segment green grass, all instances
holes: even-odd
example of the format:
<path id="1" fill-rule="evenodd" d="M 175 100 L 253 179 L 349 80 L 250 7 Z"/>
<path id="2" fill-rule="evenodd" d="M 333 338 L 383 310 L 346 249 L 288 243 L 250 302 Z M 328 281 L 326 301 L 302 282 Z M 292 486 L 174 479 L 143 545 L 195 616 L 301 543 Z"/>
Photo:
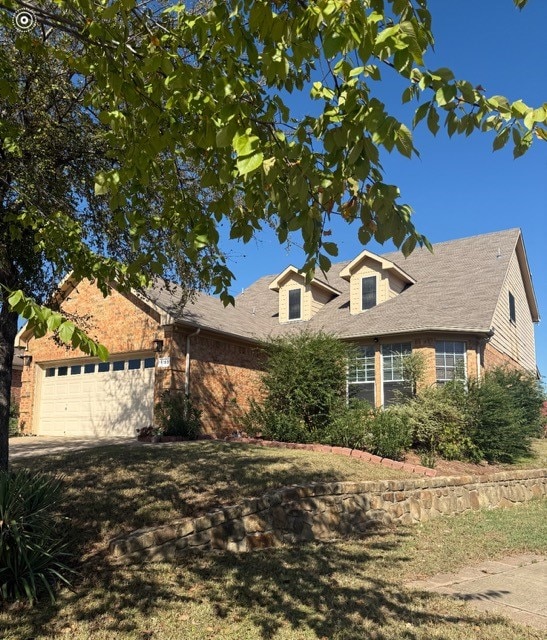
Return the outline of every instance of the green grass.
<path id="1" fill-rule="evenodd" d="M 505 468 L 511 469 L 512 468 L 547 468 L 547 439 L 535 439 L 532 444 L 532 456 L 523 458 L 519 460 L 513 465 L 505 465 Z"/>
<path id="2" fill-rule="evenodd" d="M 55 606 L 45 602 L 32 610 L 25 606 L 0 610 L 1 640 L 111 640 L 123 639 L 134 640 L 432 640 L 540 640 L 542 632 L 515 625 L 503 618 L 476 612 L 468 604 L 439 595 L 404 588 L 405 582 L 510 554 L 528 552 L 547 553 L 547 503 L 538 501 L 510 509 L 473 512 L 463 516 L 435 520 L 419 526 L 385 530 L 362 538 L 327 544 L 310 544 L 239 555 L 224 554 L 184 556 L 175 562 L 125 567 L 112 566 L 102 554 L 86 557 L 74 593 L 63 589 Z M 396 475 L 390 470 L 361 464 L 346 458 L 296 451 L 208 443 L 197 445 L 158 446 L 124 448 L 110 447 L 32 461 L 32 467 L 64 471 L 67 494 L 66 512 L 71 514 L 81 550 L 102 545 L 116 529 L 147 525 L 156 518 L 210 508 L 215 502 L 234 501 L 248 495 L 256 495 L 273 486 L 314 480 L 363 479 L 365 474 Z"/>

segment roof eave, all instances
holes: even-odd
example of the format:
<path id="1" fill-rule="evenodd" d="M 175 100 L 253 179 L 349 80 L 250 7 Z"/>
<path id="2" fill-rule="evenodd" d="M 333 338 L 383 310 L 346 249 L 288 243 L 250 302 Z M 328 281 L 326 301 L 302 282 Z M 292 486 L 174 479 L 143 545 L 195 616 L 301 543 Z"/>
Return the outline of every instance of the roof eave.
<path id="1" fill-rule="evenodd" d="M 519 233 L 518 239 L 516 245 L 517 258 L 520 266 L 527 299 L 533 323 L 540 323 L 540 318 L 538 304 L 533 285 L 533 283 L 523 239 L 522 233 Z"/>

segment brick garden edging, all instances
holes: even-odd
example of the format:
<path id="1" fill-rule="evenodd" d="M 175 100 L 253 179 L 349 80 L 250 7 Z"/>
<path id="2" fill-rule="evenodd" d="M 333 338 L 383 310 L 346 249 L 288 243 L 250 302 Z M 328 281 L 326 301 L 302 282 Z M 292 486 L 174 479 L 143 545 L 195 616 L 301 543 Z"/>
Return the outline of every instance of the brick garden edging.
<path id="1" fill-rule="evenodd" d="M 231 443 L 250 444 L 272 448 L 298 449 L 326 453 L 332 453 L 336 455 L 343 455 L 369 463 L 374 464 L 380 464 L 386 467 L 423 475 L 434 478 L 437 474 L 434 469 L 381 457 L 362 450 L 327 445 L 291 443 L 276 441 L 266 440 L 258 438 L 238 437 L 215 438 L 211 436 L 200 437 L 196 440 L 218 440 Z M 189 439 L 177 436 L 160 436 L 158 442 L 176 442 L 189 441 Z M 141 442 L 151 442 L 152 438 L 147 436 L 147 437 L 137 439 Z"/>
<path id="2" fill-rule="evenodd" d="M 453 515 L 482 508 L 508 507 L 547 495 L 547 469 L 503 472 L 481 476 L 442 477 L 358 482 L 324 483 L 287 487 L 265 494 L 260 498 L 246 499 L 238 505 L 221 508 L 195 519 L 189 518 L 170 525 L 138 530 L 110 542 L 110 551 L 117 562 L 165 561 L 193 550 L 242 552 L 307 541 L 327 541 L 351 534 L 361 534 L 379 524 L 413 524 L 444 515 Z"/>
<path id="3" fill-rule="evenodd" d="M 410 464 L 375 455 L 365 451 L 343 447 L 318 444 L 308 444 L 290 443 L 245 437 L 227 438 L 224 440 L 235 443 L 252 444 L 266 447 L 307 450 L 325 453 L 332 453 L 336 455 L 343 455 L 369 463 L 382 465 L 391 468 L 432 477 L 438 475 L 434 469 L 418 465 Z"/>

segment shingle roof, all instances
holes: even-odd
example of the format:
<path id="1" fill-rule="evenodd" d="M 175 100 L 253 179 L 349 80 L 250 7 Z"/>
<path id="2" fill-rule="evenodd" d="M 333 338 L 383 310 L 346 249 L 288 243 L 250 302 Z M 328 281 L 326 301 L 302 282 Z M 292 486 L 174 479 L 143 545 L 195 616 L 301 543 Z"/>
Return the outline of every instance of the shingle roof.
<path id="1" fill-rule="evenodd" d="M 359 314 L 349 315 L 349 283 L 338 275 L 351 261 L 334 263 L 326 278 L 320 271 L 316 275 L 342 293 L 328 303 L 308 321 L 280 325 L 278 315 L 278 293 L 269 289 L 269 285 L 277 274 L 264 275 L 236 298 L 236 306 L 225 308 L 217 298 L 199 293 L 194 303 L 173 314 L 179 321 L 247 338 L 262 339 L 305 328 L 328 331 L 344 338 L 349 338 L 432 330 L 471 332 L 488 332 L 512 255 L 520 234 L 519 228 L 434 244 L 432 253 L 426 249 L 416 249 L 406 260 L 400 252 L 381 254 L 409 274 L 416 282 L 394 298 Z M 176 311 L 176 295 L 154 288 L 145 294 L 166 312 Z"/>

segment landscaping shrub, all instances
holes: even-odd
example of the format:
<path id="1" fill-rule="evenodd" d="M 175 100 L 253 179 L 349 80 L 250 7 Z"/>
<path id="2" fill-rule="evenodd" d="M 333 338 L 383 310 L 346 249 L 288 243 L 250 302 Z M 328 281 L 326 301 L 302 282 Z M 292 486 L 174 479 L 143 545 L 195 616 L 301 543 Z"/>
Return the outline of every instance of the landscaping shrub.
<path id="1" fill-rule="evenodd" d="M 291 440 L 301 442 L 320 441 L 327 427 L 345 402 L 347 360 L 350 348 L 333 336 L 323 333 L 304 332 L 276 339 L 265 345 L 267 356 L 266 371 L 262 378 L 265 399 L 261 406 L 254 402 L 241 423 L 248 433 L 261 433 L 263 437 L 286 441 Z"/>
<path id="2" fill-rule="evenodd" d="M 487 376 L 488 379 L 493 379 L 504 389 L 511 399 L 513 405 L 521 411 L 526 433 L 533 437 L 539 437 L 542 432 L 542 409 L 545 397 L 541 383 L 533 374 L 520 370 L 503 367 L 499 367 L 491 371 Z"/>
<path id="3" fill-rule="evenodd" d="M 255 403 L 252 403 L 250 412 L 243 418 L 242 422 L 246 433 L 263 437 L 265 439 L 286 442 L 309 443 L 316 441 L 318 437 L 315 432 L 309 429 L 302 419 L 290 412 L 278 412 L 267 409 Z"/>
<path id="4" fill-rule="evenodd" d="M 194 406 L 190 396 L 177 392 L 166 391 L 162 395 L 161 399 L 156 405 L 155 415 L 160 429 L 163 435 L 174 436 L 179 436 L 191 439 L 196 439 L 199 435 L 201 431 L 201 411 Z"/>
<path id="5" fill-rule="evenodd" d="M 507 380 L 513 380 L 513 376 L 507 376 L 500 370 L 495 370 L 486 374 L 482 381 L 470 381 L 467 397 L 467 409 L 472 425 L 472 439 L 484 458 L 490 462 L 504 462 L 511 463 L 520 457 L 531 455 L 531 439 L 538 435 L 539 423 L 539 407 L 537 420 L 531 419 L 530 409 L 531 403 L 521 401 L 526 394 L 519 391 L 521 382 L 517 383 L 519 389 L 512 388 L 507 384 Z M 522 384 L 527 384 L 523 379 Z"/>
<path id="6" fill-rule="evenodd" d="M 324 435 L 321 443 L 358 449 L 366 449 L 372 445 L 370 424 L 374 419 L 375 413 L 371 407 L 367 402 L 357 400 L 351 402 L 347 407 L 343 407 L 334 417 L 332 421 L 324 430 Z"/>
<path id="7" fill-rule="evenodd" d="M 366 441 L 365 448 L 372 453 L 380 456 L 397 460 L 403 458 L 405 452 L 409 449 L 412 442 L 412 437 L 410 427 L 405 413 L 397 406 L 393 406 L 383 410 L 376 410 L 373 419 L 369 424 L 369 430 L 366 436 Z"/>
<path id="8" fill-rule="evenodd" d="M 400 409 L 405 415 L 411 430 L 413 447 L 422 452 L 422 458 L 430 462 L 425 466 L 431 466 L 437 455 L 449 460 L 457 460 L 468 459 L 477 461 L 481 458 L 479 452 L 471 439 L 470 422 L 465 407 L 465 389 L 463 384 L 455 382 L 439 387 L 431 387 L 424 390 L 416 397 L 407 402 Z"/>
<path id="9" fill-rule="evenodd" d="M 18 425 L 19 409 L 18 405 L 12 397 L 10 405 L 9 425 L 8 429 L 8 433 L 9 437 L 14 437 L 20 435 L 20 431 Z"/>
<path id="10" fill-rule="evenodd" d="M 47 593 L 54 602 L 54 589 L 60 582 L 69 585 L 69 576 L 75 572 L 65 564 L 70 558 L 61 528 L 61 522 L 54 512 L 60 497 L 61 479 L 33 473 L 29 469 L 16 472 L 0 472 L 0 596 L 2 600 L 16 600 L 27 599 L 32 605 L 43 593 Z"/>

